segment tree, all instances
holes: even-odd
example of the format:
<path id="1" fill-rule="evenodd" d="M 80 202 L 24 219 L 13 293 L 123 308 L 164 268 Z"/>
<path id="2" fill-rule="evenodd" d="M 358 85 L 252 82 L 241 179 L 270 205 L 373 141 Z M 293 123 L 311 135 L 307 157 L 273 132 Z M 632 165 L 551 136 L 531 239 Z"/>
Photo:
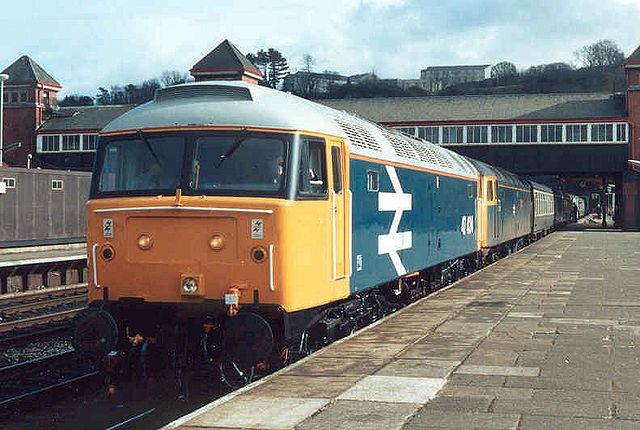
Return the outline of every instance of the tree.
<path id="1" fill-rule="evenodd" d="M 167 70 L 162 73 L 160 79 L 161 84 L 165 87 L 186 83 L 188 78 L 188 73 L 182 73 L 176 70 Z"/>
<path id="2" fill-rule="evenodd" d="M 102 87 L 99 87 L 95 98 L 96 104 L 101 105 L 108 105 L 112 104 L 111 93 L 106 89 Z"/>
<path id="3" fill-rule="evenodd" d="M 267 51 L 261 50 L 255 54 L 247 54 L 247 58 L 263 73 L 265 84 L 270 87 L 276 88 L 280 82 L 288 73 L 288 66 L 286 58 L 278 51 L 269 47 Z"/>
<path id="4" fill-rule="evenodd" d="M 278 51 L 270 47 L 268 51 L 269 61 L 269 76 L 267 81 L 268 85 L 272 88 L 276 88 L 281 80 L 288 74 L 288 66 L 286 58 Z"/>
<path id="5" fill-rule="evenodd" d="M 603 69 L 619 67 L 623 64 L 625 57 L 623 52 L 613 41 L 605 39 L 583 47 L 575 52 L 575 56 L 578 62 L 588 69 Z"/>
<path id="6" fill-rule="evenodd" d="M 72 94 L 73 95 L 68 95 L 61 101 L 57 104 L 61 107 L 74 106 L 90 106 L 94 104 L 94 99 L 89 96 L 84 96 Z"/>
<path id="7" fill-rule="evenodd" d="M 498 63 L 491 68 L 491 77 L 497 79 L 502 79 L 516 76 L 517 74 L 516 66 L 512 63 L 507 61 L 503 61 Z"/>

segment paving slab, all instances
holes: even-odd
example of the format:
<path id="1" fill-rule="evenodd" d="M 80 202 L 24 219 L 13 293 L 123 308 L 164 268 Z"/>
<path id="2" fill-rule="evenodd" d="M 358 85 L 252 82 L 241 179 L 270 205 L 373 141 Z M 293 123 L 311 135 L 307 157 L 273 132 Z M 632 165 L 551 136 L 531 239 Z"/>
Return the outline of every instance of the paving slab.
<path id="1" fill-rule="evenodd" d="M 434 397 L 439 390 L 443 387 L 446 382 L 444 378 L 429 378 L 371 375 L 364 378 L 359 381 L 351 388 L 339 395 L 338 399 L 347 400 L 355 400 L 372 401 L 392 403 L 425 403 Z"/>
<path id="2" fill-rule="evenodd" d="M 558 231 L 517 253 L 409 307 L 380 322 L 285 369 L 237 396 L 219 400 L 200 416 L 186 418 L 171 425 L 193 428 L 401 429 L 456 428 L 517 429 L 623 429 L 640 428 L 640 276 L 639 233 L 595 231 Z"/>

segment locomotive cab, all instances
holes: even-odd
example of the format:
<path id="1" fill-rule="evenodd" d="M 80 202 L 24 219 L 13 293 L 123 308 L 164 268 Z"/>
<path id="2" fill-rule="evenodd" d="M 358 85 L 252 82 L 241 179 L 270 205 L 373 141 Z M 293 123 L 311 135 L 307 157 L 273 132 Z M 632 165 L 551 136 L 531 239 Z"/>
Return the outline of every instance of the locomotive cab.
<path id="1" fill-rule="evenodd" d="M 154 340 L 184 335 L 185 330 L 196 338 L 218 328 L 224 333 L 208 351 L 224 349 L 233 361 L 260 362 L 273 352 L 274 346 L 286 347 L 312 316 L 307 310 L 348 296 L 348 219 L 349 197 L 344 143 L 333 136 L 267 130 L 252 127 L 214 129 L 203 127 L 178 130 L 141 130 L 104 133 L 100 139 L 87 214 L 90 283 L 89 288 L 90 310 L 76 321 L 76 348 L 99 356 L 133 338 Z"/>

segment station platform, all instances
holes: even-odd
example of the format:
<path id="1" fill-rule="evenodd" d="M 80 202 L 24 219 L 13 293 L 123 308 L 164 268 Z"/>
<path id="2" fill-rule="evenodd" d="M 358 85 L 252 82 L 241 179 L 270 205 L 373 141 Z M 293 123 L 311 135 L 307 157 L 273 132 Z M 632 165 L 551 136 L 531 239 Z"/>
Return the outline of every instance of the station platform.
<path id="1" fill-rule="evenodd" d="M 239 428 L 264 429 L 412 429 L 445 428 L 530 429 L 551 428 L 640 429 L 640 233 L 583 230 L 557 232 L 508 257 L 284 369 L 216 401 L 172 423 L 164 428 L 202 429 Z"/>
<path id="2" fill-rule="evenodd" d="M 18 248 L 8 248 L 0 249 L 0 268 L 47 263 L 51 263 L 86 259 L 86 243 L 77 244 L 42 246 Z"/>

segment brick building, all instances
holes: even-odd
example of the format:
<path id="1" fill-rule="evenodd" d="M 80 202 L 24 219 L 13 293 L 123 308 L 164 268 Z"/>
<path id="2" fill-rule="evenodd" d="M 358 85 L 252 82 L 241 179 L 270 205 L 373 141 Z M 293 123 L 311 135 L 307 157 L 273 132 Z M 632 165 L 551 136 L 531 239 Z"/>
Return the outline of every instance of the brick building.
<path id="1" fill-rule="evenodd" d="M 4 162 L 9 165 L 20 166 L 26 166 L 28 155 L 34 153 L 35 134 L 38 127 L 44 122 L 47 112 L 52 111 L 57 105 L 57 93 L 63 87 L 31 58 L 25 55 L 18 59 L 0 73 L 9 74 L 9 79 L 5 81 L 4 94 Z"/>

